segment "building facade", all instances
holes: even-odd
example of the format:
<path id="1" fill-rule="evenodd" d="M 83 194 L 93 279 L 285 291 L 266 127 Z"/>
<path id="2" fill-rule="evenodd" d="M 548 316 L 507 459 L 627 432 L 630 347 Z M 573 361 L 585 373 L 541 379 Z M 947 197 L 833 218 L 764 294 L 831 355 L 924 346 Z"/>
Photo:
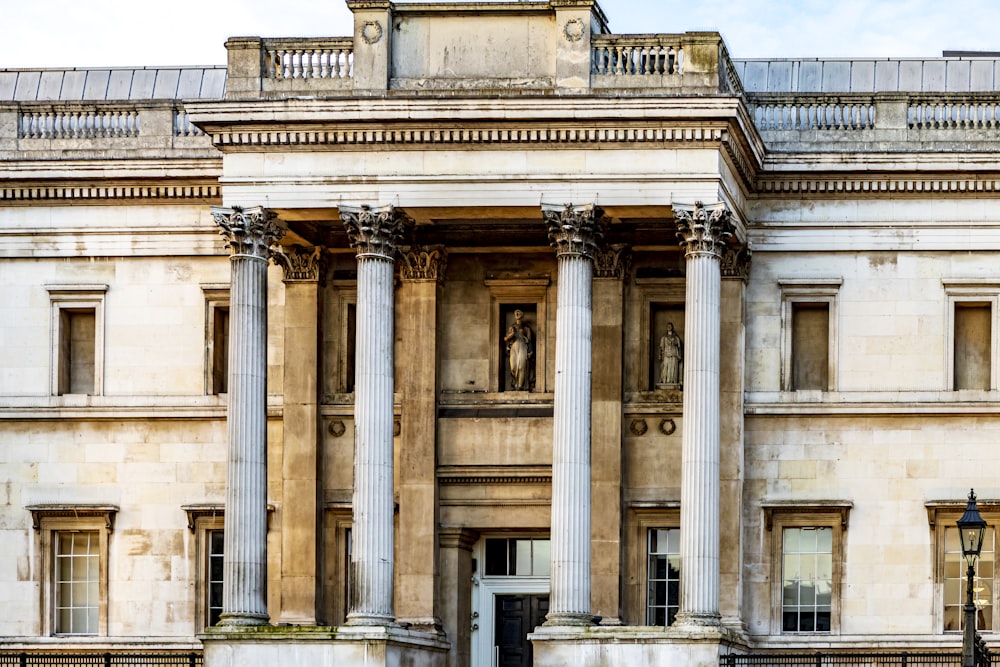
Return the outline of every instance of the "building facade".
<path id="1" fill-rule="evenodd" d="M 964 571 L 955 523 L 973 486 L 990 527 L 975 586 L 980 631 L 1000 629 L 993 575 L 1000 457 L 988 454 L 1000 427 L 1000 200 L 1000 60 L 987 57 L 884 60 L 731 60 L 718 33 L 614 35 L 594 0 L 396 5 L 379 0 L 348 0 L 356 21 L 352 37 L 323 39 L 231 38 L 225 68 L 0 71 L 0 294 L 8 315 L 0 326 L 0 598 L 0 652 L 160 652 L 220 665 L 327 662 L 432 665 L 719 664 L 720 656 L 783 652 L 956 651 L 961 641 Z"/>

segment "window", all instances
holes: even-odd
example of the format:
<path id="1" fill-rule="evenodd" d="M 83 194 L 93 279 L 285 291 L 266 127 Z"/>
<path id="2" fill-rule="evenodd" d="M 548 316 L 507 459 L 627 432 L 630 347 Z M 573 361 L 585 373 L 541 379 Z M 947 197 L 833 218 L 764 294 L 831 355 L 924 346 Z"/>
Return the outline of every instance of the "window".
<path id="1" fill-rule="evenodd" d="M 962 632 L 964 628 L 964 606 L 966 599 L 967 577 L 967 564 L 962 554 L 956 522 L 962 515 L 967 501 L 934 501 L 926 504 L 929 522 L 934 531 L 936 550 L 935 583 L 936 606 L 940 629 L 944 632 Z M 1000 519 L 1000 503 L 980 500 L 978 504 L 981 515 L 988 523 L 981 553 L 974 571 L 974 601 L 976 608 L 977 630 L 992 631 L 1000 626 L 996 617 L 997 604 L 995 595 L 996 527 Z"/>
<path id="2" fill-rule="evenodd" d="M 672 625 L 679 609 L 680 585 L 680 528 L 652 528 L 647 530 L 647 564 L 646 625 L 667 626 Z"/>
<path id="3" fill-rule="evenodd" d="M 832 527 L 787 527 L 782 530 L 782 632 L 830 632 L 831 626 L 833 571 Z"/>
<path id="4" fill-rule="evenodd" d="M 843 539 L 852 505 L 850 501 L 783 501 L 762 503 L 766 529 L 771 532 L 772 631 L 776 633 L 837 633 L 839 629 L 839 588 L 844 559 Z"/>
<path id="5" fill-rule="evenodd" d="M 100 535 L 98 531 L 66 531 L 55 531 L 53 536 L 55 544 L 54 589 L 54 634 L 97 635 L 100 624 Z"/>
<path id="6" fill-rule="evenodd" d="M 963 556 L 958 527 L 953 525 L 944 527 L 944 631 L 963 632 L 964 616 L 963 609 L 967 595 L 967 564 Z M 977 621 L 977 630 L 993 630 L 993 614 L 994 528 L 987 527 L 982 550 L 976 563 L 973 587 Z"/>
<path id="7" fill-rule="evenodd" d="M 205 362 L 205 380 L 206 394 L 228 394 L 229 300 L 229 285 L 206 284 L 202 286 L 206 301 Z"/>
<path id="8" fill-rule="evenodd" d="M 104 330 L 103 303 L 107 285 L 47 285 L 52 311 L 51 391 L 53 395 L 79 394 L 84 395 L 103 395 L 103 368 Z"/>
<path id="9" fill-rule="evenodd" d="M 324 514 L 323 541 L 324 565 L 322 569 L 323 590 L 321 616 L 324 624 L 338 625 L 343 623 L 349 610 L 351 591 L 350 564 L 352 541 L 352 514 L 349 502 L 328 504 Z"/>
<path id="10" fill-rule="evenodd" d="M 835 391 L 837 387 L 837 295 L 842 281 L 838 279 L 779 280 L 782 297 L 782 368 L 781 385 L 783 391 Z"/>
<path id="11" fill-rule="evenodd" d="M 63 636 L 103 636 L 107 635 L 108 544 L 118 507 L 107 505 L 36 505 L 25 508 L 31 513 L 33 526 L 39 536 L 39 551 L 42 555 L 42 626 L 44 634 Z"/>
<path id="12" fill-rule="evenodd" d="M 207 597 L 206 601 L 208 626 L 214 626 L 218 624 L 223 608 L 223 559 L 224 531 L 219 529 L 206 530 L 206 540 L 208 544 L 207 563 L 206 571 L 207 575 L 206 581 Z"/>
<path id="13" fill-rule="evenodd" d="M 548 539 L 526 538 L 486 538 L 485 543 L 485 561 L 484 576 L 548 576 L 550 567 L 550 543 Z"/>
<path id="14" fill-rule="evenodd" d="M 942 281 L 947 298 L 946 325 L 947 338 L 946 351 L 946 387 L 951 390 L 996 390 L 998 386 L 998 329 L 996 319 L 1000 304 L 1000 284 L 995 281 L 971 279 L 963 280 L 946 279 Z"/>

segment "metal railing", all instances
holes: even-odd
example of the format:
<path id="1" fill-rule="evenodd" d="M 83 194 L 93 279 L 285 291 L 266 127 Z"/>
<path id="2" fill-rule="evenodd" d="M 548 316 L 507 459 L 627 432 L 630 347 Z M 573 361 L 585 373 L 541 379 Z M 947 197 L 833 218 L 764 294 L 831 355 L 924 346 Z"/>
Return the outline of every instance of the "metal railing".
<path id="1" fill-rule="evenodd" d="M 83 652 L 67 653 L 45 652 L 0 651 L 0 667 L 116 667 L 120 666 L 137 667 L 203 667 L 205 661 L 201 652 L 139 652 L 135 651 L 119 652 Z"/>
<path id="2" fill-rule="evenodd" d="M 899 653 L 844 653 L 828 654 L 820 653 L 798 654 L 754 654 L 721 656 L 720 667 L 832 667 L 846 665 L 861 667 L 926 667 L 941 666 L 960 667 L 962 663 L 961 653 L 920 653 L 903 652 Z M 982 667 L 987 667 L 992 664 L 988 654 L 978 664 Z"/>

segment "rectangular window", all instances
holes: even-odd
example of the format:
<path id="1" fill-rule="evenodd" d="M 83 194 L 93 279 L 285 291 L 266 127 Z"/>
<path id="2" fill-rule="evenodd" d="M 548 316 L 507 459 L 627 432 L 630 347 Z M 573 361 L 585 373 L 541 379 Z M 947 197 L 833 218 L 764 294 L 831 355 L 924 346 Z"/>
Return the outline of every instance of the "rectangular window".
<path id="1" fill-rule="evenodd" d="M 679 608 L 680 584 L 680 530 L 676 528 L 652 528 L 647 530 L 647 575 L 646 624 L 656 626 L 668 626 L 673 624 Z"/>
<path id="2" fill-rule="evenodd" d="M 782 364 L 781 385 L 782 391 L 837 391 L 838 343 L 838 327 L 837 298 L 842 279 L 817 279 L 797 280 L 779 280 L 782 302 Z"/>
<path id="3" fill-rule="evenodd" d="M 550 567 L 550 543 L 548 539 L 519 538 L 487 538 L 485 542 L 485 576 L 548 576 Z"/>
<path id="4" fill-rule="evenodd" d="M 209 626 L 215 626 L 219 622 L 223 607 L 222 601 L 223 595 L 223 555 L 224 535 L 223 530 L 207 530 L 206 535 L 208 546 L 207 555 L 208 561 L 206 569 L 207 575 L 206 587 L 207 597 L 207 618 Z"/>
<path id="5" fill-rule="evenodd" d="M 817 390 L 824 391 L 829 388 L 829 303 L 816 303 L 798 302 L 792 304 L 792 390 Z"/>
<path id="6" fill-rule="evenodd" d="M 963 608 L 966 600 L 967 580 L 967 565 L 963 556 L 958 528 L 953 521 L 948 521 L 944 531 L 944 631 L 949 632 L 961 632 L 964 628 L 964 613 Z M 994 531 L 993 527 L 987 527 L 980 557 L 976 563 L 973 588 L 976 610 L 977 630 L 993 631 Z"/>
<path id="7" fill-rule="evenodd" d="M 97 635 L 99 626 L 100 596 L 100 550 L 99 535 L 97 531 L 84 531 L 80 532 L 60 531 L 55 533 L 54 602 L 54 634 Z"/>
<path id="8" fill-rule="evenodd" d="M 991 388 L 992 309 L 990 303 L 964 302 L 955 302 L 954 307 L 954 349 L 953 353 L 954 363 L 954 390 L 969 389 L 987 390 Z"/>
<path id="9" fill-rule="evenodd" d="M 795 527 L 782 529 L 782 632 L 830 632 L 831 626 L 833 574 L 833 530 L 829 527 Z"/>
<path id="10" fill-rule="evenodd" d="M 205 299 L 205 394 L 228 394 L 228 351 L 230 313 L 229 308 L 229 286 L 225 284 L 201 284 Z"/>
<path id="11" fill-rule="evenodd" d="M 53 395 L 79 394 L 84 395 L 103 395 L 103 352 L 104 346 L 103 303 L 107 285 L 46 285 L 52 308 L 52 342 L 51 365 L 52 371 L 51 390 Z"/>

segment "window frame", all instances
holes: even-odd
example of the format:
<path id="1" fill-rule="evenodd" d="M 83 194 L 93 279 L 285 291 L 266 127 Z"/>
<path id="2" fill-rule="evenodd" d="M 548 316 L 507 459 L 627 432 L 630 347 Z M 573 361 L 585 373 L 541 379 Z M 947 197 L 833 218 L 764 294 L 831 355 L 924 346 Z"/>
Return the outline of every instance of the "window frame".
<path id="1" fill-rule="evenodd" d="M 818 503 L 792 501 L 788 502 L 762 502 L 765 529 L 770 534 L 767 540 L 769 548 L 771 603 L 770 634 L 785 636 L 828 636 L 840 634 L 841 588 L 846 559 L 846 550 L 845 546 L 850 512 L 853 507 L 852 501 L 833 501 Z M 785 528 L 827 528 L 832 528 L 832 577 L 830 630 L 826 631 L 787 631 L 783 629 L 783 568 L 784 552 L 783 533 Z"/>
<path id="2" fill-rule="evenodd" d="M 839 385 L 838 371 L 839 365 L 839 324 L 838 299 L 843 280 L 839 278 L 827 279 L 779 279 L 778 284 L 781 294 L 781 331 L 780 348 L 781 368 L 780 387 L 783 392 L 812 391 L 829 392 L 838 391 Z M 828 325 L 827 378 L 827 388 L 818 390 L 812 389 L 795 389 L 793 379 L 793 311 L 796 304 L 825 304 L 828 309 L 829 321 Z"/>
<path id="3" fill-rule="evenodd" d="M 218 315 L 222 310 L 229 311 L 230 305 L 230 285 L 226 283 L 207 283 L 201 285 L 205 300 L 205 366 L 204 389 L 206 395 L 224 395 L 228 393 L 228 385 L 226 393 L 217 391 L 215 379 L 216 373 L 215 363 L 216 351 L 215 329 Z M 227 375 L 228 373 L 228 349 L 222 353 L 227 356 Z"/>
<path id="4" fill-rule="evenodd" d="M 112 505 L 33 505 L 25 508 L 31 513 L 33 527 L 38 537 L 39 551 L 41 557 L 40 578 L 41 602 L 40 606 L 42 635 L 72 640 L 82 637 L 106 637 L 108 633 L 108 597 L 109 545 L 118 508 Z M 56 547 L 58 534 L 70 532 L 94 532 L 98 534 L 99 546 L 99 583 L 98 625 L 96 633 L 71 633 L 57 632 L 56 605 Z"/>
<path id="5" fill-rule="evenodd" d="M 934 562 L 933 576 L 934 592 L 934 626 L 939 634 L 953 636 L 961 633 L 957 631 L 946 631 L 944 614 L 945 608 L 944 580 L 945 566 L 945 529 L 957 527 L 956 522 L 963 514 L 968 500 L 943 500 L 925 502 L 931 534 Z M 982 517 L 993 530 L 994 538 L 993 550 L 994 558 L 991 629 L 983 632 L 995 633 L 1000 632 L 1000 598 L 997 590 L 998 578 L 998 550 L 1000 543 L 1000 499 L 979 499 L 976 503 Z"/>
<path id="6" fill-rule="evenodd" d="M 945 372 L 944 385 L 947 391 L 987 391 L 979 389 L 955 389 L 955 310 L 958 303 L 988 304 L 990 308 L 991 339 L 990 344 L 990 384 L 989 391 L 996 391 L 1000 385 L 1000 332 L 997 327 L 1000 315 L 1000 282 L 990 279 L 981 280 L 973 279 L 943 279 L 942 284 L 946 295 L 945 304 Z"/>
<path id="7" fill-rule="evenodd" d="M 625 585 L 624 607 L 628 618 L 633 619 L 636 625 L 644 625 L 646 621 L 648 586 L 648 530 L 653 529 L 680 529 L 680 503 L 676 501 L 669 501 L 664 503 L 634 504 L 629 508 L 628 521 L 630 525 L 626 528 L 629 542 L 626 547 L 632 572 L 636 573 L 634 577 L 629 577 Z M 680 576 L 683 577 L 683 563 Z"/>
<path id="8" fill-rule="evenodd" d="M 98 396 L 104 395 L 105 319 L 104 313 L 105 297 L 108 288 L 107 284 L 45 284 L 45 288 L 49 294 L 50 306 L 50 382 L 49 393 L 53 396 L 87 395 Z M 95 319 L 94 342 L 94 377 L 92 394 L 73 394 L 68 391 L 62 393 L 60 380 L 61 370 L 67 361 L 61 352 L 63 333 L 63 311 L 93 311 Z"/>
<path id="9" fill-rule="evenodd" d="M 209 533 L 216 530 L 220 531 L 224 530 L 224 505 L 216 503 L 207 503 L 181 506 L 187 516 L 188 529 L 194 535 L 195 543 L 193 553 L 195 560 L 194 567 L 190 570 L 194 573 L 195 605 L 193 617 L 195 634 L 202 632 L 208 627 L 210 590 L 209 583 L 210 570 L 209 557 L 210 550 Z"/>

